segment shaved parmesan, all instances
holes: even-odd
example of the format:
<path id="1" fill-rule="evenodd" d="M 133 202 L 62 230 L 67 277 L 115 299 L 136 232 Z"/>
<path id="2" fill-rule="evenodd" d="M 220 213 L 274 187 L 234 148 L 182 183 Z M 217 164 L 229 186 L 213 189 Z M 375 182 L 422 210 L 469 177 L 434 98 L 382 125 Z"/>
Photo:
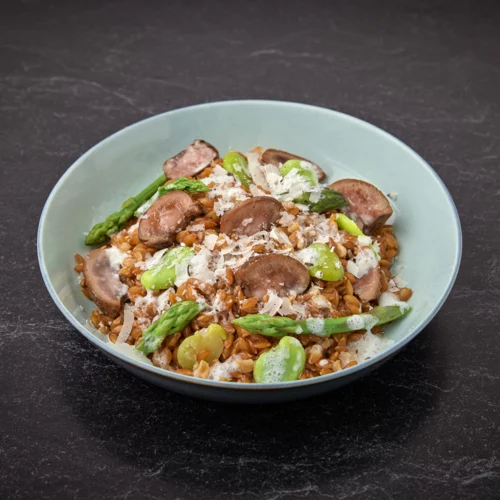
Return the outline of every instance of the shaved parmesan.
<path id="1" fill-rule="evenodd" d="M 250 218 L 245 218 L 241 223 L 242 226 L 245 227 L 254 221 L 253 217 L 248 217 Z"/>
<path id="2" fill-rule="evenodd" d="M 309 198 L 310 202 L 315 203 L 319 201 L 322 193 L 319 191 L 316 191 L 312 192 Z"/>
<path id="3" fill-rule="evenodd" d="M 269 298 L 267 302 L 261 305 L 259 312 L 262 314 L 267 314 L 271 316 L 275 316 L 278 312 L 280 308 L 283 303 L 283 299 L 277 295 L 275 291 L 268 291 L 268 296 Z"/>
<path id="4" fill-rule="evenodd" d="M 261 166 L 259 162 L 259 154 L 254 152 L 247 153 L 248 165 L 249 172 L 255 186 L 260 186 L 265 189 L 269 188 L 267 181 Z M 250 189 L 253 187 L 251 185 Z"/>
<path id="5" fill-rule="evenodd" d="M 206 234 L 203 243 L 206 248 L 211 251 L 214 250 L 216 244 L 218 239 L 218 235 L 214 234 Z"/>
<path id="6" fill-rule="evenodd" d="M 312 298 L 312 302 L 314 306 L 318 307 L 320 309 L 326 309 L 330 310 L 331 308 L 331 304 L 329 300 L 321 294 L 317 294 Z M 319 277 L 321 276 L 316 276 Z"/>
<path id="7" fill-rule="evenodd" d="M 308 179 L 299 173 L 297 169 L 293 169 L 285 176 L 281 176 L 278 168 L 273 165 L 265 165 L 263 168 L 264 174 L 272 196 L 281 201 L 292 201 L 304 193 L 311 193 L 311 195 L 317 192 L 321 193 L 323 187 L 319 185 L 315 186 L 312 186 Z"/>
<path id="8" fill-rule="evenodd" d="M 289 298 L 285 297 L 282 300 L 282 304 L 278 312 L 281 316 L 297 315 L 297 319 L 303 319 L 307 314 L 307 309 L 305 305 L 297 302 L 292 303 Z"/>
<path id="9" fill-rule="evenodd" d="M 110 246 L 112 247 L 106 249 L 105 252 L 107 256 L 110 266 L 114 271 L 118 271 L 121 267 L 122 262 L 128 256 L 127 253 L 122 251 L 114 246 Z"/>
<path id="10" fill-rule="evenodd" d="M 216 165 L 213 170 L 213 175 L 217 177 L 228 177 L 229 175 L 227 171 L 222 167 L 220 165 Z"/>
<path id="11" fill-rule="evenodd" d="M 308 247 L 295 253 L 294 257 L 305 265 L 308 266 L 315 266 L 319 256 L 317 249 Z"/>
<path id="12" fill-rule="evenodd" d="M 190 260 L 189 272 L 190 276 L 203 282 L 210 284 L 214 284 L 216 280 L 214 272 L 210 269 L 210 265 L 211 255 L 207 248 L 203 248 Z"/>
<path id="13" fill-rule="evenodd" d="M 146 259 L 144 268 L 147 270 L 152 268 L 158 264 L 163 256 L 168 250 L 169 249 L 165 248 L 156 252 L 154 255 Z"/>
<path id="14" fill-rule="evenodd" d="M 409 283 L 400 276 L 401 275 L 397 275 L 394 277 L 394 281 L 396 285 L 400 288 L 405 288 L 408 284 Z"/>
<path id="15" fill-rule="evenodd" d="M 181 285 L 186 281 L 189 279 L 188 267 L 189 265 L 189 259 L 184 259 L 176 264 L 175 269 L 176 278 L 175 282 L 175 286 L 179 287 Z"/>
<path id="16" fill-rule="evenodd" d="M 372 239 L 368 236 L 362 235 L 363 236 L 358 236 L 358 241 L 359 245 L 363 246 L 367 246 L 371 244 L 372 243 Z"/>
<path id="17" fill-rule="evenodd" d="M 116 340 L 117 344 L 125 343 L 128 339 L 132 330 L 134 319 L 134 315 L 131 307 L 128 303 L 124 307 L 124 320 L 118 336 Z"/>
<path id="18" fill-rule="evenodd" d="M 258 188 L 255 184 L 251 184 L 249 189 L 253 197 L 254 196 L 268 196 L 268 194 L 264 191 Z"/>
<path id="19" fill-rule="evenodd" d="M 282 230 L 275 228 L 273 228 L 270 232 L 270 237 L 277 242 L 286 245 L 293 246 L 288 237 Z"/>
<path id="20" fill-rule="evenodd" d="M 282 226 L 287 227 L 292 224 L 295 220 L 295 216 L 285 211 L 282 211 L 280 215 L 281 215 L 281 217 L 278 221 L 278 223 Z"/>
<path id="21" fill-rule="evenodd" d="M 209 379 L 218 381 L 225 380 L 230 381 L 232 378 L 232 374 L 239 371 L 239 366 L 238 362 L 241 358 L 240 354 L 230 356 L 224 363 L 217 362 L 212 366 L 210 372 Z"/>
<path id="22" fill-rule="evenodd" d="M 359 251 L 354 260 L 349 260 L 347 266 L 347 271 L 354 275 L 355 277 L 360 278 L 367 274 L 369 271 L 378 266 L 378 262 L 377 258 L 374 253 L 370 248 L 366 247 Z"/>
<path id="23" fill-rule="evenodd" d="M 133 225 L 129 227 L 127 231 L 130 236 L 134 231 L 138 229 L 138 223 L 137 223 L 133 224 Z"/>
<path id="24" fill-rule="evenodd" d="M 175 292 L 173 288 L 169 288 L 171 289 L 168 289 L 162 293 L 157 297 L 157 311 L 160 315 L 161 314 L 168 309 L 169 309 L 170 305 L 170 293 L 174 293 Z"/>

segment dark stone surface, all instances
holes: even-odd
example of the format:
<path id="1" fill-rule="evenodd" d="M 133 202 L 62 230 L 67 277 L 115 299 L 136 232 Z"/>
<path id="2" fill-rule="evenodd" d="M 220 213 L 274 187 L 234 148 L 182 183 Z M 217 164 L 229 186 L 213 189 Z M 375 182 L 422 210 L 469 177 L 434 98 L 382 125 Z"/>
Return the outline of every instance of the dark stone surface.
<path id="1" fill-rule="evenodd" d="M 0 499 L 64 499 L 109 498 L 145 499 L 454 498 L 497 498 L 500 484 L 499 431 L 499 321 L 500 288 L 498 212 L 500 205 L 500 4 L 494 1 L 418 2 L 274 2 L 259 0 L 248 2 L 190 2 L 2 1 L 0 8 L 0 249 L 1 302 L 0 313 L 1 412 L 0 417 Z M 432 324 L 398 356 L 367 379 L 317 399 L 278 406 L 242 407 L 191 400 L 147 385 L 111 363 L 70 326 L 52 303 L 40 277 L 36 256 L 36 230 L 41 209 L 53 185 L 71 163 L 96 142 L 124 126 L 154 114 L 195 103 L 238 98 L 264 98 L 300 101 L 337 109 L 368 120 L 396 135 L 424 156 L 443 178 L 457 203 L 464 229 L 464 259 L 454 291 Z M 439 252 L 422 234 L 422 252 Z"/>

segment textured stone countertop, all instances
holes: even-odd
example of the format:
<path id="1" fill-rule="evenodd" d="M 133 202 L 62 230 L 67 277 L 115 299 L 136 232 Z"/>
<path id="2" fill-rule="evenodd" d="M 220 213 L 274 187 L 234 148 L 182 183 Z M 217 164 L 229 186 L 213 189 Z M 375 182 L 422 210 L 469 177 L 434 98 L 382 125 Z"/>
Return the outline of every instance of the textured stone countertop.
<path id="1" fill-rule="evenodd" d="M 159 2 L 154 1 L 2 1 L 0 8 L 0 294 L 0 499 L 276 499 L 498 498 L 500 486 L 500 272 L 498 219 L 500 206 L 500 3 L 493 1 L 344 1 Z M 40 213 L 52 187 L 71 163 L 98 141 L 129 124 L 158 113 L 195 103 L 242 98 L 278 99 L 305 102 L 346 112 L 378 125 L 408 143 L 432 165 L 449 188 L 460 213 L 465 238 L 461 271 L 448 301 L 430 325 L 396 357 L 366 379 L 316 399 L 264 407 L 231 406 L 194 400 L 148 385 L 112 363 L 69 325 L 52 301 L 41 279 L 36 256 L 36 232 Z M 422 235 L 422 252 L 440 252 Z"/>

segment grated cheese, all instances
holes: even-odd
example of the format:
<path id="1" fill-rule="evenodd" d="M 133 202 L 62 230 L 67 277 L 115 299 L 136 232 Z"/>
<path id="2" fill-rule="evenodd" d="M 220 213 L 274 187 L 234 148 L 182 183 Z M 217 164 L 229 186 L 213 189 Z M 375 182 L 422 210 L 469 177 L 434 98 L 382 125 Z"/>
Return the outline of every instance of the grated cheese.
<path id="1" fill-rule="evenodd" d="M 191 259 L 189 267 L 189 275 L 193 278 L 197 279 L 201 281 L 209 284 L 213 284 L 217 281 L 213 270 L 210 269 L 211 261 L 211 255 L 208 249 L 203 246 L 200 251 Z"/>
<path id="2" fill-rule="evenodd" d="M 282 226 L 287 227 L 292 224 L 295 220 L 295 216 L 285 211 L 280 212 L 281 217 L 278 221 L 278 223 Z"/>
<path id="3" fill-rule="evenodd" d="M 175 286 L 179 287 L 181 285 L 186 281 L 189 279 L 188 266 L 189 268 L 189 261 L 188 259 L 184 259 L 177 263 L 175 267 L 176 280 L 175 281 Z"/>
<path id="4" fill-rule="evenodd" d="M 272 196 L 281 201 L 292 201 L 305 192 L 310 192 L 312 197 L 316 193 L 321 194 L 323 187 L 320 185 L 312 186 L 308 179 L 301 175 L 297 169 L 293 169 L 285 176 L 281 176 L 278 168 L 273 165 L 268 164 L 263 166 L 263 171 Z"/>
<path id="5" fill-rule="evenodd" d="M 120 344 L 125 343 L 128 339 L 132 330 L 133 326 L 134 318 L 134 314 L 130 305 L 131 304 L 125 304 L 124 309 L 123 323 L 118 336 L 115 343 Z"/>
<path id="6" fill-rule="evenodd" d="M 275 291 L 269 290 L 267 294 L 269 298 L 268 302 L 263 304 L 259 304 L 260 307 L 259 312 L 262 314 L 267 314 L 271 316 L 275 316 L 280 309 L 283 303 L 283 298 L 279 297 Z"/>
<path id="7" fill-rule="evenodd" d="M 275 227 L 270 231 L 270 237 L 277 242 L 284 245 L 293 246 L 286 233 L 279 229 Z"/>
<path id="8" fill-rule="evenodd" d="M 319 255 L 317 249 L 308 247 L 295 253 L 294 257 L 301 262 L 306 266 L 314 266 L 318 259 Z"/>
<path id="9" fill-rule="evenodd" d="M 208 233 L 210 234 L 206 234 L 203 243 L 206 248 L 211 251 L 213 251 L 217 242 L 218 238 L 218 235 Z"/>
<path id="10" fill-rule="evenodd" d="M 127 253 L 122 251 L 116 247 L 112 246 L 105 250 L 106 255 L 109 262 L 110 268 L 114 275 L 117 279 L 117 285 L 116 290 L 117 297 L 121 297 L 127 293 L 128 289 L 127 285 L 121 282 L 119 278 L 119 272 L 122 266 L 123 260 L 128 257 Z"/>
<path id="11" fill-rule="evenodd" d="M 378 261 L 372 249 L 365 247 L 359 251 L 354 260 L 349 260 L 347 264 L 347 271 L 355 276 L 355 277 L 360 278 L 367 274 L 369 271 L 378 266 Z"/>
<path id="12" fill-rule="evenodd" d="M 213 170 L 213 176 L 218 177 L 229 177 L 229 175 L 227 171 L 222 167 L 220 165 L 216 165 Z"/>
<path id="13" fill-rule="evenodd" d="M 107 256 L 110 266 L 113 271 L 118 271 L 121 267 L 123 260 L 128 257 L 127 253 L 122 251 L 114 246 L 110 246 L 112 247 L 106 249 L 105 252 Z"/>
<path id="14" fill-rule="evenodd" d="M 231 381 L 233 373 L 239 371 L 238 360 L 242 358 L 240 354 L 230 356 L 224 363 L 217 362 L 212 366 L 210 372 L 209 379 L 219 381 L 224 380 Z"/>
<path id="15" fill-rule="evenodd" d="M 369 246 L 372 242 L 372 240 L 370 236 L 362 235 L 363 236 L 358 236 L 357 240 L 359 245 L 362 246 Z"/>
<path id="16" fill-rule="evenodd" d="M 267 181 L 259 161 L 259 154 L 254 152 L 247 153 L 248 165 L 249 172 L 252 179 L 255 187 L 260 186 L 265 189 L 269 188 Z M 252 189 L 252 184 L 249 188 Z"/>
<path id="17" fill-rule="evenodd" d="M 401 288 L 405 288 L 408 284 L 409 283 L 400 276 L 401 275 L 397 275 L 394 277 L 394 281 L 397 287 Z"/>

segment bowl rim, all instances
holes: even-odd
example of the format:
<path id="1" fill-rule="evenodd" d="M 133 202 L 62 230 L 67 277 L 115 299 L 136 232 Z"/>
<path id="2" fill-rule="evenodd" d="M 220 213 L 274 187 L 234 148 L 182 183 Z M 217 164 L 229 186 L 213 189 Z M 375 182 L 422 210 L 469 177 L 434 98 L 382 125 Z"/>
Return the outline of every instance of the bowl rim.
<path id="1" fill-rule="evenodd" d="M 224 390 L 259 390 L 294 389 L 306 386 L 324 383 L 360 372 L 389 358 L 410 342 L 425 328 L 436 315 L 449 295 L 456 279 L 460 265 L 462 252 L 462 231 L 457 208 L 445 184 L 431 166 L 419 155 L 401 140 L 382 129 L 366 121 L 348 114 L 319 106 L 288 101 L 255 99 L 231 100 L 196 104 L 168 111 L 146 118 L 125 127 L 108 136 L 93 146 L 77 159 L 62 175 L 52 189 L 44 205 L 40 218 L 37 235 L 37 256 L 44 283 L 56 305 L 70 323 L 92 343 L 109 355 L 135 367 L 178 382 Z M 396 342 L 391 347 L 372 358 L 354 366 L 334 373 L 303 380 L 272 383 L 237 383 L 203 379 L 168 371 L 127 356 L 93 334 L 77 321 L 62 302 L 52 284 L 46 270 L 42 240 L 48 209 L 67 178 L 88 157 L 119 135 L 140 126 L 146 122 L 153 122 L 162 118 L 166 115 L 172 116 L 190 110 L 206 108 L 230 107 L 235 105 L 244 106 L 251 106 L 255 104 L 285 108 L 294 107 L 338 117 L 355 123 L 361 127 L 367 128 L 379 135 L 385 140 L 392 141 L 416 159 L 431 175 L 437 183 L 452 210 L 454 221 L 453 229 L 457 237 L 458 244 L 454 256 L 452 271 L 442 295 L 428 315 L 412 328 L 410 334 Z"/>

